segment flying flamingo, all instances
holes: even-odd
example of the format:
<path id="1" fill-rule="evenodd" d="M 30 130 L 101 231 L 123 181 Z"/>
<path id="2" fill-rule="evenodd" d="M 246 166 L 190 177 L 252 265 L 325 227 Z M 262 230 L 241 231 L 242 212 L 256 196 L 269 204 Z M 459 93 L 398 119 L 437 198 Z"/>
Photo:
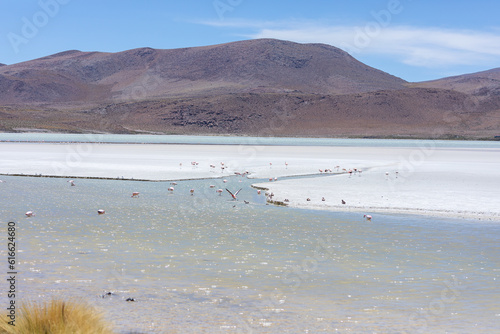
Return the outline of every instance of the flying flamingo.
<path id="1" fill-rule="evenodd" d="M 32 212 L 32 211 L 28 211 L 24 214 L 28 217 L 31 217 L 36 215 Z"/>
<path id="2" fill-rule="evenodd" d="M 236 197 L 238 193 L 243 189 L 241 188 L 236 192 L 234 194 L 226 188 L 226 191 L 230 193 L 230 194 L 234 200 L 237 200 L 237 197 Z"/>
<path id="3" fill-rule="evenodd" d="M 367 221 L 371 221 L 372 217 L 371 215 L 364 215 L 364 217 Z"/>
<path id="4" fill-rule="evenodd" d="M 98 215 L 100 215 L 105 214 L 105 210 L 101 209 L 100 209 L 98 210 L 97 211 Z"/>
<path id="5" fill-rule="evenodd" d="M 139 194 L 141 193 L 137 192 L 133 192 L 131 197 L 139 197 Z"/>

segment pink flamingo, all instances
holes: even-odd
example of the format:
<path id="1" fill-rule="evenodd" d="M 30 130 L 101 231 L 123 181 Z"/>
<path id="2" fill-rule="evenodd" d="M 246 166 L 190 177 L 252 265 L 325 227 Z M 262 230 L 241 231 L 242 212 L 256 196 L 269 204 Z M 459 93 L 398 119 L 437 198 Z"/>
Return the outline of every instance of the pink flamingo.
<path id="1" fill-rule="evenodd" d="M 215 191 L 220 194 L 218 195 L 221 196 L 223 191 L 222 189 L 219 189 Z"/>
<path id="2" fill-rule="evenodd" d="M 97 211 L 98 215 L 100 215 L 105 214 L 105 210 L 101 209 L 100 209 L 98 210 Z"/>
<path id="3" fill-rule="evenodd" d="M 69 182 L 71 186 L 75 186 L 74 180 L 69 180 L 66 182 Z"/>
<path id="4" fill-rule="evenodd" d="M 260 195 L 261 194 L 261 190 L 257 190 L 257 194 Z"/>
<path id="5" fill-rule="evenodd" d="M 24 214 L 28 217 L 31 217 L 36 215 L 32 212 L 32 211 L 28 211 Z"/>
<path id="6" fill-rule="evenodd" d="M 173 187 L 169 187 L 168 190 L 168 191 L 173 192 L 174 190 L 174 188 Z"/>
<path id="7" fill-rule="evenodd" d="M 367 221 L 371 221 L 372 217 L 371 215 L 364 215 L 364 217 Z"/>
<path id="8" fill-rule="evenodd" d="M 233 200 L 237 200 L 237 197 L 236 197 L 238 193 L 243 189 L 241 188 L 233 194 L 233 193 L 226 188 L 226 191 L 232 196 Z"/>
<path id="9" fill-rule="evenodd" d="M 194 195 L 194 191 L 196 191 L 194 189 L 190 189 L 191 196 L 192 195 Z"/>
<path id="10" fill-rule="evenodd" d="M 139 197 L 139 194 L 141 193 L 137 192 L 133 192 L 131 197 Z"/>

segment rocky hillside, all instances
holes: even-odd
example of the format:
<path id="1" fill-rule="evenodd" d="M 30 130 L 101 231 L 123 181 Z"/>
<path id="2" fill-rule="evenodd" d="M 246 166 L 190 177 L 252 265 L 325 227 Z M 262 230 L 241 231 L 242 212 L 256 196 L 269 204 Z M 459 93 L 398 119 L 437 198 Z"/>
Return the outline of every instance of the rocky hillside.
<path id="1" fill-rule="evenodd" d="M 26 131 L 30 129 L 61 132 L 167 133 L 186 134 L 229 134 L 275 136 L 323 136 L 461 138 L 493 138 L 500 135 L 500 69 L 418 83 L 408 83 L 401 79 L 365 65 L 338 48 L 322 44 L 301 44 L 277 40 L 261 39 L 202 47 L 168 50 L 144 48 L 115 53 L 69 51 L 26 62 L 0 67 L 0 131 Z"/>

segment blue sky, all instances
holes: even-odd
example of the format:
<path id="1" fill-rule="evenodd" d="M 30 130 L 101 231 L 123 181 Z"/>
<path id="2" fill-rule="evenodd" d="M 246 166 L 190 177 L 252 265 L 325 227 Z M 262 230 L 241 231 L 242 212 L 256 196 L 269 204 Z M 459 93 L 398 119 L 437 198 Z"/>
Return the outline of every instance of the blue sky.
<path id="1" fill-rule="evenodd" d="M 0 63 L 12 64 L 68 50 L 116 52 L 145 46 L 164 49 L 209 45 L 256 38 L 276 38 L 303 43 L 325 43 L 342 48 L 362 62 L 409 81 L 420 81 L 500 67 L 500 0 L 453 1 L 401 0 L 319 0 L 299 1 L 229 0 L 171 1 L 165 0 L 121 1 L 109 0 L 0 0 Z"/>

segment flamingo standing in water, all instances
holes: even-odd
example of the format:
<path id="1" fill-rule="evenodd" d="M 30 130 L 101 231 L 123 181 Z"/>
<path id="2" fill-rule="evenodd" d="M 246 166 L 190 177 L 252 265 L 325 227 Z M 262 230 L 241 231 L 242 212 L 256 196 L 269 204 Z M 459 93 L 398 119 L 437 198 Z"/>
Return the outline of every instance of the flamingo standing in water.
<path id="1" fill-rule="evenodd" d="M 223 191 L 222 189 L 219 189 L 215 191 L 220 194 L 218 195 L 221 196 Z"/>
<path id="2" fill-rule="evenodd" d="M 24 214 L 28 217 L 31 217 L 36 215 L 32 212 L 32 211 L 28 211 Z"/>
<path id="3" fill-rule="evenodd" d="M 69 180 L 66 182 L 69 182 L 71 186 L 75 186 L 74 180 Z"/>
<path id="4" fill-rule="evenodd" d="M 139 194 L 141 193 L 137 192 L 133 192 L 131 197 L 139 197 Z"/>
<path id="5" fill-rule="evenodd" d="M 367 221 L 371 221 L 372 217 L 371 215 L 364 215 L 364 217 Z"/>
<path id="6" fill-rule="evenodd" d="M 193 197 L 194 194 L 195 189 L 194 191 L 194 189 L 190 189 L 190 192 Z"/>
<path id="7" fill-rule="evenodd" d="M 257 194 L 260 195 L 261 194 L 261 190 L 257 190 Z"/>
<path id="8" fill-rule="evenodd" d="M 168 190 L 168 191 L 173 192 L 174 190 L 174 188 L 173 187 L 169 187 Z"/>
<path id="9" fill-rule="evenodd" d="M 226 188 L 226 191 L 232 196 L 233 200 L 237 200 L 237 197 L 236 197 L 238 193 L 243 189 L 241 188 L 236 192 L 234 194 Z"/>
<path id="10" fill-rule="evenodd" d="M 105 214 L 105 210 L 101 209 L 100 209 L 98 210 L 97 211 L 98 215 L 100 215 Z"/>

